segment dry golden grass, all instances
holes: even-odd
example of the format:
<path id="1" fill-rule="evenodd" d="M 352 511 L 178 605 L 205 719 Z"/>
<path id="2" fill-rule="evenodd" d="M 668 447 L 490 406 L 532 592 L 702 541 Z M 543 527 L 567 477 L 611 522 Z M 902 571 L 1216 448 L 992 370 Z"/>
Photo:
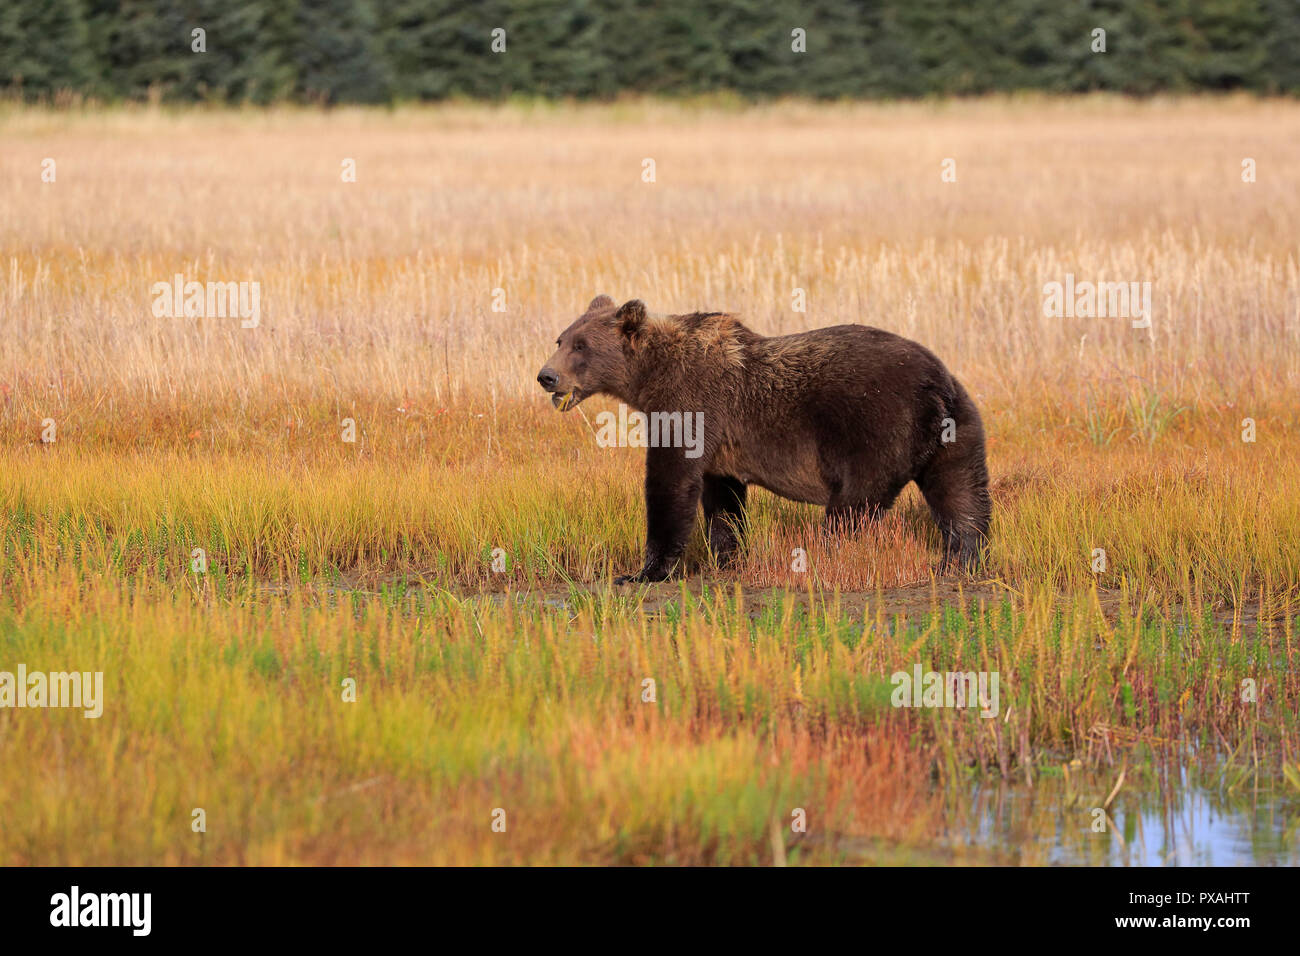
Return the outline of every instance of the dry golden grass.
<path id="1" fill-rule="evenodd" d="M 990 403 L 1024 404 L 1037 425 L 1045 395 L 1058 405 L 1138 376 L 1173 396 L 1222 404 L 1255 401 L 1257 389 L 1295 385 L 1300 314 L 1295 222 L 1300 214 L 1300 112 L 1293 103 L 1244 100 L 1100 101 L 773 108 L 738 113 L 645 106 L 544 110 L 464 108 L 378 112 L 7 114 L 0 168 L 0 303 L 6 319 L 0 366 L 14 393 L 9 417 L 72 410 L 59 402 L 285 402 L 304 394 L 341 404 L 369 395 L 422 397 L 438 405 L 465 395 L 537 401 L 533 377 L 555 333 L 598 291 L 644 299 L 656 310 L 726 309 L 768 334 L 851 321 L 878 325 L 930 344 Z M 263 326 L 253 332 L 229 321 L 153 318 L 148 287 L 179 272 L 197 280 L 254 278 L 262 283 Z M 1153 282 L 1156 316 L 1149 332 L 1117 320 L 1044 318 L 1041 286 L 1066 274 Z M 1241 182 L 1241 158 L 1257 160 L 1258 183 Z M 57 160 L 57 183 L 39 181 L 43 157 Z M 958 182 L 940 182 L 940 162 L 956 159 Z M 341 183 L 340 162 L 356 159 L 358 182 Z M 641 182 L 642 158 L 656 159 L 657 183 Z M 795 286 L 809 294 L 806 314 L 790 310 Z M 506 291 L 507 312 L 491 312 L 496 288 Z"/>

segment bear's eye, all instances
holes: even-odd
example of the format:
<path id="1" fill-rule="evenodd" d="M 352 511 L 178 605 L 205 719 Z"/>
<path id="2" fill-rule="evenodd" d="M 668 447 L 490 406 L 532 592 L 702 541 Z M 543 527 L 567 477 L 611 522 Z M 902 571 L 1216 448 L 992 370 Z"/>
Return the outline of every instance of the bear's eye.
<path id="1" fill-rule="evenodd" d="M 585 350 L 585 342 L 580 340 L 574 342 L 573 346 L 574 352 L 581 352 Z"/>

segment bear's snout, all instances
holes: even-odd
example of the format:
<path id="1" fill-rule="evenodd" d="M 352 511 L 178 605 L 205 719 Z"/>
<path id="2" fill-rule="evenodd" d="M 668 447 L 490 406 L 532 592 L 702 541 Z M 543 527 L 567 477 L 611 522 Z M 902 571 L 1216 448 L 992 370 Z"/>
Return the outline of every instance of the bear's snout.
<path id="1" fill-rule="evenodd" d="M 549 368 L 543 368 L 537 376 L 537 380 L 542 387 L 549 391 L 554 391 L 558 384 L 559 379 L 557 374 Z"/>

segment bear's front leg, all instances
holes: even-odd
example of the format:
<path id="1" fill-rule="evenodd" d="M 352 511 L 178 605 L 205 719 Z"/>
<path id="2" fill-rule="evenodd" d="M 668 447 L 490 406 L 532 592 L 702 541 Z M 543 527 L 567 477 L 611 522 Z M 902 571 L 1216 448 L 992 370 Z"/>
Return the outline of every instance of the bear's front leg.
<path id="1" fill-rule="evenodd" d="M 647 529 L 644 567 L 634 575 L 616 577 L 615 584 L 652 582 L 666 580 L 685 551 L 699 504 L 702 487 L 702 471 L 695 461 L 685 457 L 681 448 L 647 448 L 645 490 Z"/>

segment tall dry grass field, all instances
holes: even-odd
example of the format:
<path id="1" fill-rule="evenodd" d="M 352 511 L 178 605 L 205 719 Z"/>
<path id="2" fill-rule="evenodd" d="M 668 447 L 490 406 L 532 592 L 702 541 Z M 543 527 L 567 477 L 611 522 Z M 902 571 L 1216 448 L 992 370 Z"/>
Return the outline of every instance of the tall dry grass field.
<path id="1" fill-rule="evenodd" d="M 0 709 L 0 862 L 813 862 L 1044 858 L 1013 840 L 972 852 L 950 836 L 971 822 L 960 795 L 972 780 L 1054 787 L 1082 829 L 1126 765 L 1115 820 L 1168 780 L 1158 767 L 1193 753 L 1222 791 L 1268 793 L 1280 859 L 1296 852 L 1296 615 L 1300 591 L 1300 105 L 1247 99 L 1025 99 L 932 104 L 733 107 L 711 102 L 350 111 L 0 111 L 0 668 L 105 671 L 104 716 Z M 930 346 L 968 387 L 985 415 L 996 509 L 988 563 L 977 576 L 934 579 L 939 538 L 914 491 L 879 526 L 828 539 L 814 510 L 758 493 L 744 560 L 720 572 L 696 537 L 686 583 L 615 595 L 608 579 L 637 565 L 643 528 L 638 451 L 597 446 L 588 419 L 608 401 L 558 416 L 533 380 L 559 332 L 601 291 L 666 312 L 729 310 L 766 335 L 857 321 L 894 331 Z M 890 708 L 888 675 L 916 664 L 1002 672 L 1003 718 Z M 1151 320 L 1045 315 L 1044 284 L 1077 280 L 1151 283 Z M 153 285 L 186 280 L 260 283 L 260 319 L 155 315 Z M 1072 853 L 1095 863 L 1118 851 L 1107 835 L 1079 835 Z M 808 812 L 807 832 L 790 830 L 792 808 Z M 511 819 L 506 834 L 490 829 L 497 807 Z"/>

